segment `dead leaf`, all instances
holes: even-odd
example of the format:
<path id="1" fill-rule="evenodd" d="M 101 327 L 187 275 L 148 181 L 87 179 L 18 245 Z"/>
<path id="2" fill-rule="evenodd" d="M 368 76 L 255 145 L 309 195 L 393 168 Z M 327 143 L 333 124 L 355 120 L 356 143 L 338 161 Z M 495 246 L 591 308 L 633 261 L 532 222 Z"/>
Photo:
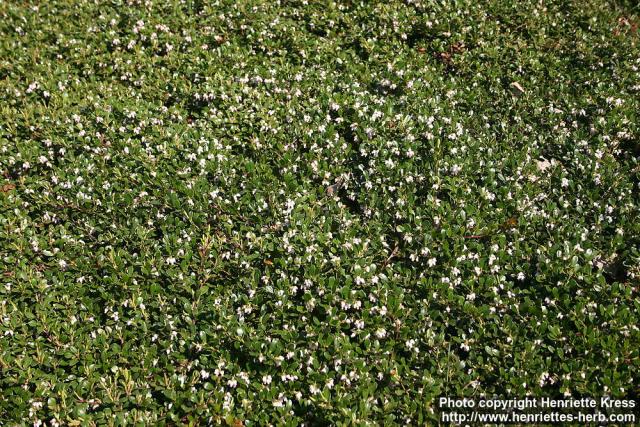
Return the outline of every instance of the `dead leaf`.
<path id="1" fill-rule="evenodd" d="M 460 41 L 455 43 L 451 46 L 451 52 L 456 53 L 461 53 L 465 51 L 465 46 L 464 42 Z"/>
<path id="2" fill-rule="evenodd" d="M 447 65 L 451 65 L 452 63 L 452 57 L 451 53 L 447 52 L 442 52 L 438 55 L 440 59 L 440 60 Z"/>
<path id="3" fill-rule="evenodd" d="M 5 184 L 0 187 L 0 192 L 5 193 L 15 189 L 17 187 L 13 184 Z"/>
<path id="4" fill-rule="evenodd" d="M 512 82 L 510 85 L 513 93 L 514 92 L 517 95 L 521 95 L 525 93 L 525 91 L 523 87 L 517 82 Z"/>
<path id="5" fill-rule="evenodd" d="M 331 185 L 326 188 L 326 193 L 328 196 L 332 196 L 336 194 L 343 186 L 344 184 L 344 180 L 340 178 L 339 177 L 337 181 L 335 184 Z"/>
<path id="6" fill-rule="evenodd" d="M 504 225 L 504 228 L 515 228 L 517 225 L 517 219 L 514 217 L 508 218 Z"/>

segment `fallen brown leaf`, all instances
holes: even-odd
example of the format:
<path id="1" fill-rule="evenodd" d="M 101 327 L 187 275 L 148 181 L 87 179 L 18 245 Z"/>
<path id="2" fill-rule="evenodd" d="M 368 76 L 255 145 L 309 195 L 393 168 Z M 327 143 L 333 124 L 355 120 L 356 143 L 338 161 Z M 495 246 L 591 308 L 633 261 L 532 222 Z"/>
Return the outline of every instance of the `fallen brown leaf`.
<path id="1" fill-rule="evenodd" d="M 512 82 L 510 86 L 511 86 L 513 92 L 518 95 L 526 93 L 523 87 L 517 82 Z"/>
<path id="2" fill-rule="evenodd" d="M 5 184 L 0 187 L 0 192 L 5 193 L 6 193 L 15 189 L 17 187 L 13 184 Z"/>

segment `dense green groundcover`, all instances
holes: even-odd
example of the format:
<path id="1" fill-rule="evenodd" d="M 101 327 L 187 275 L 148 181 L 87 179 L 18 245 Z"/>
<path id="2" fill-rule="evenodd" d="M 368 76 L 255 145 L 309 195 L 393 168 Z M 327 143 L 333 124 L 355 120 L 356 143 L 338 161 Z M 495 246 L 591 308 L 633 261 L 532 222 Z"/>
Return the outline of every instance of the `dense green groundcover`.
<path id="1" fill-rule="evenodd" d="M 640 189 L 640 19 L 632 1 L 578 0 L 340 1 L 2 1 L 0 9 L 0 425 L 167 424 L 423 424 L 436 421 L 438 396 L 637 396 L 640 392 Z"/>

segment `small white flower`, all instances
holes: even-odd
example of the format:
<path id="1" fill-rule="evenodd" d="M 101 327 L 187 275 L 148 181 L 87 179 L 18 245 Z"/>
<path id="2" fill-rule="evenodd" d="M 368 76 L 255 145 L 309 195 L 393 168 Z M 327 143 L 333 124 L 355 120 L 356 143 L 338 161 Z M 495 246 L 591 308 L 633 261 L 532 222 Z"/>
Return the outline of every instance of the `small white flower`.
<path id="1" fill-rule="evenodd" d="M 547 159 L 543 159 L 541 160 L 536 160 L 536 165 L 538 170 L 542 172 L 543 172 L 547 169 L 552 165 Z"/>

